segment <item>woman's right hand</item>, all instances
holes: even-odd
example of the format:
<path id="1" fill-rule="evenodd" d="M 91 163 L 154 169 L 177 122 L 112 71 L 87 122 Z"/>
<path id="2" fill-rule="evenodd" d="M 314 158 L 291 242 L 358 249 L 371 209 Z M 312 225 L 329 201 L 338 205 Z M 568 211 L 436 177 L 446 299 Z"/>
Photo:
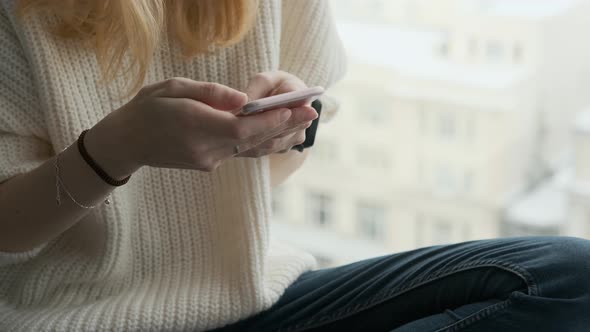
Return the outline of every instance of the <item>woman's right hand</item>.
<path id="1" fill-rule="evenodd" d="M 192 169 L 207 171 L 213 171 L 225 160 L 235 156 L 235 146 L 255 142 L 283 124 L 291 118 L 291 112 L 288 108 L 245 117 L 237 117 L 231 112 L 242 107 L 247 101 L 246 94 L 217 83 L 199 82 L 184 78 L 175 78 L 144 87 L 131 101 L 102 120 L 87 133 L 84 143 L 89 153 L 112 177 L 122 179 L 144 165 L 158 167 Z"/>

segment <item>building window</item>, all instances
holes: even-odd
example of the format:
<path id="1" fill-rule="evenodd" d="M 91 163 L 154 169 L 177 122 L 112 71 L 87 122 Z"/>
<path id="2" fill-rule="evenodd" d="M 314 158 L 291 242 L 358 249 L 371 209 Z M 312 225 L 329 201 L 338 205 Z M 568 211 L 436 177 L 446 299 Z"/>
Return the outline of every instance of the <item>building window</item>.
<path id="1" fill-rule="evenodd" d="M 487 45 L 486 54 L 488 61 L 492 63 L 497 63 L 501 62 L 504 56 L 504 48 L 502 44 L 500 42 L 496 41 L 490 41 Z"/>
<path id="2" fill-rule="evenodd" d="M 363 167 L 376 169 L 387 170 L 391 169 L 392 165 L 390 153 L 386 149 L 382 148 L 368 147 L 359 147 L 357 153 L 357 161 L 359 165 Z"/>
<path id="3" fill-rule="evenodd" d="M 473 38 L 471 38 L 468 43 L 468 52 L 470 57 L 472 58 L 476 58 L 478 54 L 479 47 L 477 39 Z"/>
<path id="4" fill-rule="evenodd" d="M 330 139 L 322 138 L 321 140 L 317 140 L 315 143 L 311 153 L 314 159 L 326 162 L 334 162 L 338 160 L 339 156 L 339 151 L 338 149 L 339 145 L 334 142 L 334 141 Z"/>
<path id="5" fill-rule="evenodd" d="M 470 193 L 474 191 L 474 181 L 475 183 L 474 175 L 473 171 L 466 171 L 464 175 L 464 190 L 466 193 Z"/>
<path id="6" fill-rule="evenodd" d="M 357 212 L 358 230 L 362 236 L 372 240 L 381 240 L 385 239 L 386 232 L 385 227 L 386 211 L 384 207 L 378 205 L 365 202 L 360 202 L 357 206 Z"/>
<path id="7" fill-rule="evenodd" d="M 445 33 L 445 34 L 441 41 L 436 46 L 436 51 L 439 56 L 445 58 L 449 56 L 451 51 L 450 35 L 449 37 L 449 35 Z"/>
<path id="8" fill-rule="evenodd" d="M 475 117 L 476 116 L 472 114 L 467 118 L 465 132 L 466 140 L 466 142 L 472 142 L 476 139 L 477 127 L 477 122 Z"/>
<path id="9" fill-rule="evenodd" d="M 518 43 L 514 45 L 513 50 L 513 61 L 515 64 L 519 64 L 523 62 L 523 55 L 524 51 L 522 45 Z"/>
<path id="10" fill-rule="evenodd" d="M 376 125 L 380 126 L 387 125 L 391 118 L 391 103 L 387 99 L 380 97 L 374 96 L 376 97 L 364 98 L 358 105 L 358 109 L 363 111 L 358 112 L 359 120 L 363 122 L 368 123 L 372 125 Z"/>
<path id="11" fill-rule="evenodd" d="M 332 211 L 333 199 L 328 195 L 324 193 L 311 193 L 307 195 L 308 203 L 308 209 L 310 221 L 314 224 L 321 226 L 326 226 L 330 224 L 332 220 L 331 211 Z"/>
<path id="12" fill-rule="evenodd" d="M 439 44 L 437 49 L 439 56 L 443 57 L 447 57 L 449 54 L 450 50 L 450 46 L 448 42 L 447 40 L 443 41 Z"/>
<path id="13" fill-rule="evenodd" d="M 434 225 L 433 234 L 433 244 L 447 244 L 452 242 L 452 227 L 450 223 L 444 220 L 437 220 Z"/>
<path id="14" fill-rule="evenodd" d="M 420 134 L 421 133 L 425 137 L 428 133 L 428 115 L 425 104 L 419 104 L 418 107 L 418 111 L 417 120 Z"/>
<path id="15" fill-rule="evenodd" d="M 439 165 L 434 171 L 434 185 L 433 190 L 435 194 L 442 195 L 451 195 L 457 193 L 457 180 L 454 173 L 451 168 L 447 165 Z"/>
<path id="16" fill-rule="evenodd" d="M 456 129 L 456 125 L 455 120 L 453 114 L 447 113 L 440 113 L 438 116 L 438 133 L 440 138 L 449 140 L 454 138 Z"/>

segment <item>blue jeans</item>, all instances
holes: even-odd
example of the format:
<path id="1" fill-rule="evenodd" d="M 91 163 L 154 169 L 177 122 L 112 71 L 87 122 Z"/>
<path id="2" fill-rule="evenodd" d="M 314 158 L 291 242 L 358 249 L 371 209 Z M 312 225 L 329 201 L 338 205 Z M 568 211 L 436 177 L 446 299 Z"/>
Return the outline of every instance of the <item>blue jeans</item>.
<path id="1" fill-rule="evenodd" d="M 431 247 L 367 260 L 339 267 L 312 271 L 304 274 L 290 287 L 273 307 L 266 311 L 238 323 L 216 330 L 220 332 L 247 331 L 267 332 L 334 331 L 393 331 L 398 332 L 421 331 L 466 331 L 537 332 L 554 331 L 575 332 L 590 331 L 590 241 L 576 238 L 556 237 L 528 237 L 499 239 Z"/>

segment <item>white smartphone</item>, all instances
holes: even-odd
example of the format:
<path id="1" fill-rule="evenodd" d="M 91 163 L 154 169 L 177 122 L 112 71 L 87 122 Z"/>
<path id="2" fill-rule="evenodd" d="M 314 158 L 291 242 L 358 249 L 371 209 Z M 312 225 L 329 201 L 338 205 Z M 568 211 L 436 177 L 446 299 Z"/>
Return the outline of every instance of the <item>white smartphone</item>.
<path id="1" fill-rule="evenodd" d="M 281 108 L 292 108 L 301 106 L 308 102 L 312 102 L 319 98 L 324 92 L 324 88 L 317 86 L 314 87 L 264 98 L 250 102 L 244 106 L 240 112 L 240 115 L 250 115 L 269 110 Z"/>

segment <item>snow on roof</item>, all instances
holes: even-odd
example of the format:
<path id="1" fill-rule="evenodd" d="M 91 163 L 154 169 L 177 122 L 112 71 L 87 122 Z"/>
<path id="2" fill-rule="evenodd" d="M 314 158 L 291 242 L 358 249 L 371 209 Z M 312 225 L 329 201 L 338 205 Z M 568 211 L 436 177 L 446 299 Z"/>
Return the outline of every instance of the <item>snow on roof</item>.
<path id="1" fill-rule="evenodd" d="M 447 38 L 443 32 L 395 26 L 383 26 L 359 23 L 340 23 L 338 28 L 347 52 L 351 58 L 362 63 L 388 68 L 397 74 L 415 78 L 437 81 L 464 86 L 475 86 L 479 88 L 497 89 L 508 88 L 528 77 L 529 73 L 526 69 L 509 66 L 474 65 L 455 63 L 448 61 L 437 54 L 437 49 Z"/>
<path id="2" fill-rule="evenodd" d="M 384 255 L 391 253 L 384 248 L 375 244 L 374 242 L 356 238 L 343 237 L 337 234 L 332 231 L 306 226 L 275 222 L 271 224 L 271 234 L 274 239 L 281 241 L 307 251 L 315 255 L 325 257 L 340 262 L 352 262 L 373 257 Z"/>
<path id="3" fill-rule="evenodd" d="M 575 130 L 581 133 L 589 133 L 590 135 L 590 111 L 586 111 L 581 113 L 576 117 L 574 121 Z"/>
<path id="4" fill-rule="evenodd" d="M 519 199 L 509 207 L 507 213 L 508 221 L 512 223 L 522 224 L 540 227 L 549 227 L 562 225 L 566 220 L 568 203 L 566 186 L 569 181 L 569 173 L 567 174 L 559 174 L 547 180 L 525 196 Z"/>
<path id="5" fill-rule="evenodd" d="M 462 4 L 465 9 L 479 11 L 486 15 L 493 16 L 528 19 L 538 20 L 561 15 L 581 4 L 583 0 L 481 0 L 477 1 L 473 0 L 464 0 Z"/>

